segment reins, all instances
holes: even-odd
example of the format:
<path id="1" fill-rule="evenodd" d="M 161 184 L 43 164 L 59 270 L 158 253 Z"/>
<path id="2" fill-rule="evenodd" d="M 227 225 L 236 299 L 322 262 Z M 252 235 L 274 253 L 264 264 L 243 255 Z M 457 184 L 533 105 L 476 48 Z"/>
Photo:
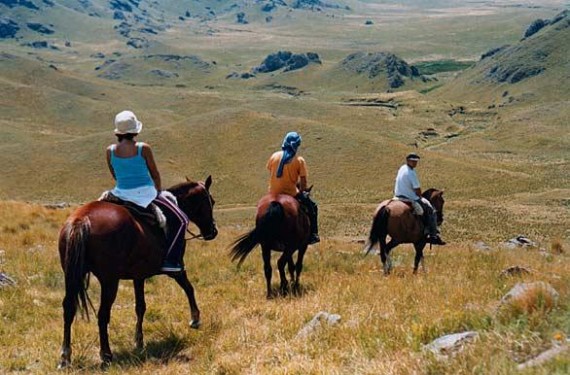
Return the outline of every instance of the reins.
<path id="1" fill-rule="evenodd" d="M 194 239 L 203 239 L 203 235 L 201 234 L 197 234 L 193 233 L 190 229 L 186 228 L 187 233 L 188 233 L 192 236 L 188 238 L 185 238 L 185 241 L 190 241 Z"/>
<path id="2" fill-rule="evenodd" d="M 186 228 L 186 232 L 190 234 L 192 236 L 188 238 L 185 238 L 185 241 L 190 241 L 195 239 L 199 239 L 204 240 L 204 238 L 202 234 L 196 234 L 192 232 L 189 228 Z M 203 187 L 204 189 L 207 193 L 208 197 L 208 201 L 210 205 L 210 207 L 213 211 L 213 206 L 211 198 L 209 193 L 203 183 L 198 182 L 198 185 Z"/>

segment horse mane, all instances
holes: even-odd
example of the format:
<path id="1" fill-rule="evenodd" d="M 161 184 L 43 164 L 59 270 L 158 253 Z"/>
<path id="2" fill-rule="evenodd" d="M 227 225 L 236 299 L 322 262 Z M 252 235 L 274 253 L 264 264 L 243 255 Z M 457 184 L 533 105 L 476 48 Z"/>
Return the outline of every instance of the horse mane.
<path id="1" fill-rule="evenodd" d="M 169 191 L 176 196 L 179 196 L 186 192 L 187 192 L 192 189 L 199 185 L 199 183 L 194 181 L 188 181 L 186 182 L 180 183 L 173 186 L 167 189 Z"/>
<path id="2" fill-rule="evenodd" d="M 431 188 L 423 192 L 422 197 L 427 198 L 425 199 L 431 200 L 432 194 L 437 191 L 439 191 L 440 190 L 433 188 Z"/>

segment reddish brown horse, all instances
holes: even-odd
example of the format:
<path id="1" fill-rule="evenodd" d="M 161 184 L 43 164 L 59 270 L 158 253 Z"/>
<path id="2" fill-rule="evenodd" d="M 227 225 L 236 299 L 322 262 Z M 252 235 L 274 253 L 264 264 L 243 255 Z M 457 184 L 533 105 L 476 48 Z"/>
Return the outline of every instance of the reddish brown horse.
<path id="1" fill-rule="evenodd" d="M 65 274 L 65 296 L 63 302 L 64 324 L 64 334 L 59 368 L 69 367 L 71 360 L 71 328 L 78 306 L 88 315 L 88 303 L 91 304 L 87 292 L 90 272 L 99 280 L 101 287 L 101 296 L 98 318 L 100 345 L 100 356 L 105 367 L 112 361 L 112 354 L 109 344 L 107 327 L 110 320 L 111 307 L 116 297 L 120 279 L 130 279 L 134 281 L 137 320 L 135 338 L 136 347 L 142 350 L 143 344 L 142 324 L 146 307 L 144 296 L 144 280 L 159 273 L 164 255 L 164 234 L 135 219 L 125 207 L 104 201 L 95 201 L 81 206 L 70 215 L 60 232 L 59 241 L 60 260 Z M 216 237 L 217 231 L 213 215 L 214 202 L 209 191 L 212 180 L 209 176 L 205 182 L 186 182 L 167 189 L 177 197 L 179 206 L 198 227 L 204 240 L 211 240 Z M 184 271 L 170 274 L 186 293 L 190 307 L 192 328 L 198 328 L 200 324 L 200 312 L 196 302 L 192 285 Z"/>
<path id="2" fill-rule="evenodd" d="M 273 298 L 271 286 L 272 271 L 271 262 L 271 250 L 283 252 L 277 263 L 280 276 L 280 290 L 283 295 L 289 291 L 289 285 L 285 273 L 285 267 L 287 263 L 294 294 L 299 292 L 299 280 L 303 265 L 303 258 L 308 245 L 310 230 L 309 218 L 301 208 L 299 202 L 294 197 L 287 195 L 275 195 L 267 194 L 258 202 L 255 228 L 242 236 L 235 241 L 231 250 L 232 260 L 239 260 L 238 268 L 251 251 L 259 244 L 261 245 L 265 276 L 267 285 L 267 298 Z M 293 262 L 293 255 L 298 249 L 297 261 Z"/>
<path id="3" fill-rule="evenodd" d="M 417 273 L 418 267 L 423 260 L 423 250 L 427 242 L 424 231 L 425 227 L 423 221 L 418 216 L 414 215 L 413 209 L 410 204 L 396 200 L 386 200 L 379 205 L 375 213 L 367 247 L 367 254 L 378 242 L 380 245 L 380 255 L 383 266 L 383 270 L 386 275 L 390 273 L 392 266 L 390 255 L 390 251 L 399 244 L 408 243 L 413 243 L 415 250 L 414 273 Z M 443 190 L 429 189 L 422 194 L 424 198 L 428 199 L 436 211 L 438 226 L 443 222 L 443 207 L 445 202 L 443 196 Z M 386 244 L 386 239 L 389 234 L 391 240 Z"/>

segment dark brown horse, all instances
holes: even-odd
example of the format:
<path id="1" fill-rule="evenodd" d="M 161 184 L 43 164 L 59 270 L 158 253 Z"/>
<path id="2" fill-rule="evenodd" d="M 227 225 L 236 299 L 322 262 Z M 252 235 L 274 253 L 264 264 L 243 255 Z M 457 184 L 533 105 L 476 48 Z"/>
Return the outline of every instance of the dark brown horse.
<path id="1" fill-rule="evenodd" d="M 112 361 L 112 354 L 109 344 L 107 327 L 110 320 L 111 307 L 116 297 L 120 279 L 130 279 L 134 281 L 137 320 L 135 338 L 136 347 L 142 350 L 143 344 L 142 324 L 146 307 L 144 296 L 144 280 L 159 273 L 164 255 L 164 235 L 159 231 L 135 219 L 125 207 L 104 201 L 96 201 L 85 204 L 74 211 L 67 220 L 60 232 L 59 241 L 60 260 L 65 274 L 65 296 L 63 302 L 64 324 L 64 334 L 59 368 L 69 367 L 71 360 L 71 328 L 78 306 L 88 315 L 88 304 L 91 304 L 87 292 L 90 272 L 99 280 L 101 287 L 101 296 L 98 318 L 100 345 L 100 356 L 105 367 Z M 198 227 L 204 240 L 211 240 L 216 237 L 217 231 L 213 215 L 214 202 L 209 191 L 212 180 L 209 176 L 205 182 L 186 182 L 167 189 L 177 197 L 179 206 Z M 192 285 L 184 271 L 170 274 L 186 293 L 190 307 L 192 328 L 198 328 L 200 324 L 200 312 L 196 302 Z"/>
<path id="2" fill-rule="evenodd" d="M 383 270 L 386 275 L 390 273 L 392 266 L 390 255 L 390 251 L 399 244 L 408 243 L 413 243 L 415 250 L 414 273 L 417 273 L 418 267 L 423 260 L 423 250 L 427 242 L 424 231 L 425 227 L 421 218 L 414 214 L 413 209 L 410 204 L 397 200 L 387 200 L 380 203 L 375 212 L 367 246 L 367 254 L 378 242 L 380 245 L 380 255 L 383 266 Z M 445 203 L 442 190 L 433 189 L 429 189 L 422 194 L 424 198 L 428 199 L 436 211 L 438 226 L 443 222 L 443 207 Z M 386 239 L 389 234 L 391 240 L 386 244 Z"/>
<path id="3" fill-rule="evenodd" d="M 310 227 L 309 219 L 306 213 L 302 210 L 298 201 L 294 197 L 287 195 L 274 195 L 268 194 L 261 198 L 257 206 L 256 225 L 254 229 L 240 237 L 235 241 L 231 250 L 232 260 L 239 260 L 238 268 L 251 251 L 259 244 L 261 245 L 265 276 L 267 285 L 267 298 L 273 298 L 271 286 L 272 271 L 271 262 L 271 250 L 283 252 L 277 263 L 281 281 L 280 290 L 283 295 L 289 291 L 289 284 L 285 275 L 285 267 L 287 263 L 294 293 L 299 293 L 299 280 L 303 265 L 303 258 L 308 246 Z M 298 249 L 297 261 L 293 262 L 293 255 Z"/>

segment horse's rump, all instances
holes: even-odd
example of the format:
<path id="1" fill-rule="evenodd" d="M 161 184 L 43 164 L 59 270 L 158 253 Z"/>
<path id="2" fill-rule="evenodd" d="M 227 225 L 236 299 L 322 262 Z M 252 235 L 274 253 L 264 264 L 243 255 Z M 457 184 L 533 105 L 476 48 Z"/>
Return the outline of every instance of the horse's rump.
<path id="1" fill-rule="evenodd" d="M 164 244 L 164 236 L 161 229 L 156 226 L 150 226 L 146 222 L 138 220 L 123 206 L 103 201 L 94 201 L 79 207 L 68 219 L 60 235 L 60 255 L 63 260 L 66 256 L 65 251 L 67 240 L 67 228 L 75 222 L 88 218 L 90 223 L 90 234 L 85 240 L 87 269 L 92 272 L 98 277 L 103 277 L 107 274 L 119 274 L 121 279 L 131 279 L 133 274 L 141 273 L 150 275 L 158 273 L 165 249 Z"/>
<path id="2" fill-rule="evenodd" d="M 387 215 L 387 222 L 385 230 L 388 235 L 399 242 L 404 243 L 416 242 L 423 237 L 423 223 L 420 217 L 415 214 L 410 202 L 394 199 L 390 199 L 382 202 L 378 207 L 375 214 L 375 217 L 381 213 L 382 208 L 384 207 Z"/>
<path id="3" fill-rule="evenodd" d="M 274 242 L 280 242 L 282 245 L 295 247 L 306 238 L 308 242 L 309 230 L 309 218 L 307 213 L 302 207 L 301 203 L 294 197 L 289 195 L 283 194 L 276 195 L 268 194 L 259 201 L 257 209 L 257 222 L 265 215 L 271 205 L 278 204 L 283 208 L 283 219 L 279 228 L 273 237 Z"/>

